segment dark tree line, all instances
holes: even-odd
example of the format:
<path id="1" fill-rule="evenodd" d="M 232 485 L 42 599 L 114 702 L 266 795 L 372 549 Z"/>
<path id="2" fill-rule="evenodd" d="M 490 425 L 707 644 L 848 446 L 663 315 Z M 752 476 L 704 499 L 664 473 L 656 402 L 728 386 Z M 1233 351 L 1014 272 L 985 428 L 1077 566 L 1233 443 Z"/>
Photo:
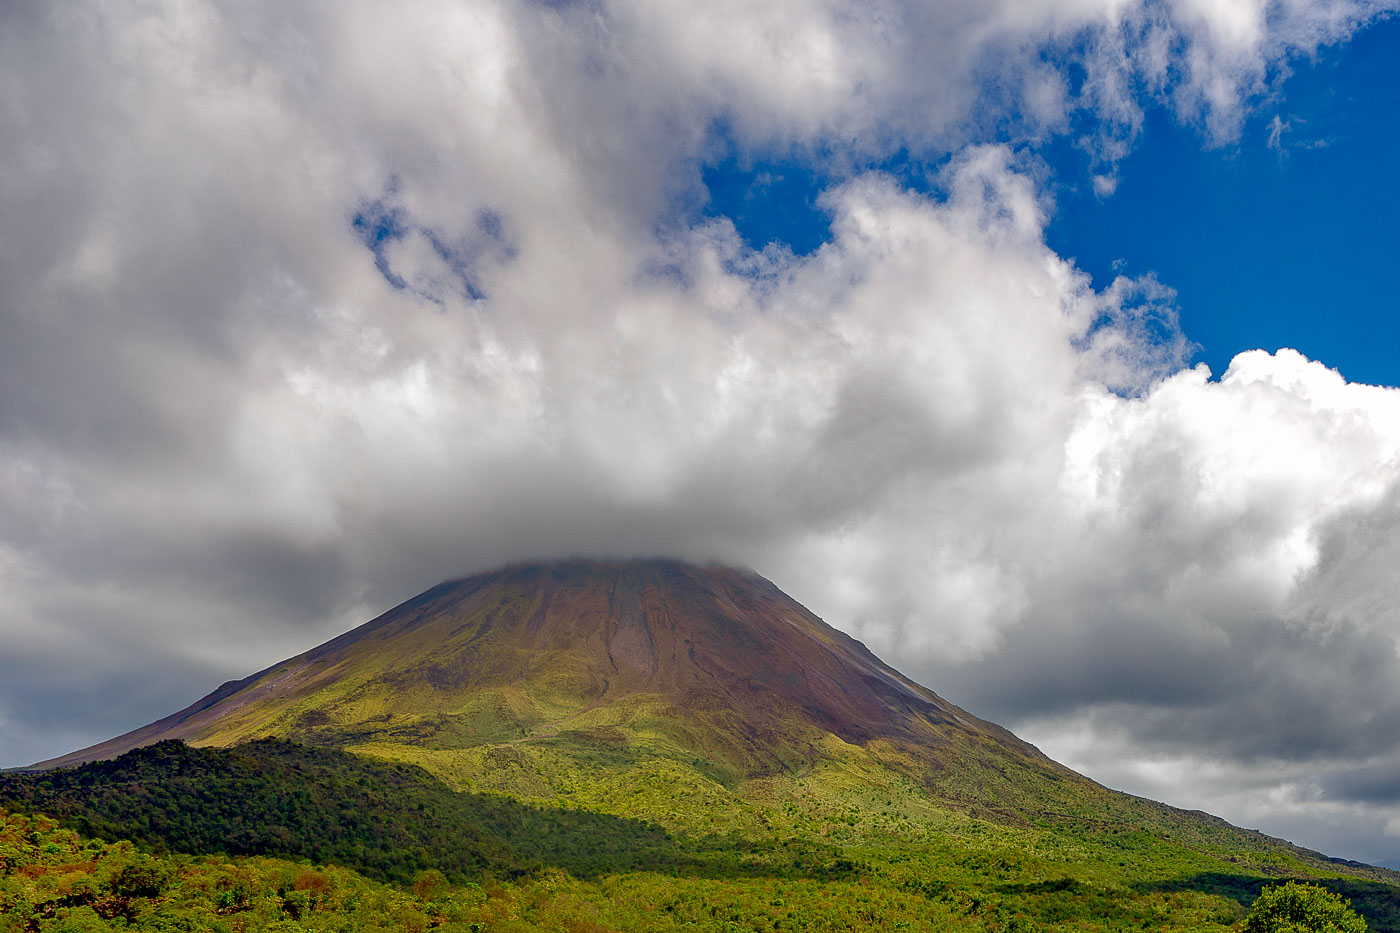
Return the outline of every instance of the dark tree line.
<path id="1" fill-rule="evenodd" d="M 86 836 L 105 839 L 130 839 L 155 851 L 289 856 L 345 865 L 377 879 L 406 882 L 423 870 L 437 870 L 457 882 L 489 872 L 499 876 L 518 875 L 549 864 L 581 877 L 633 869 L 705 870 L 691 851 L 654 824 L 586 811 L 533 807 L 502 796 L 455 792 L 418 767 L 375 761 L 335 750 L 268 739 L 226 749 L 198 749 L 171 740 L 135 750 L 115 759 L 52 772 L 0 775 L 0 804 L 13 810 L 49 814 Z"/>

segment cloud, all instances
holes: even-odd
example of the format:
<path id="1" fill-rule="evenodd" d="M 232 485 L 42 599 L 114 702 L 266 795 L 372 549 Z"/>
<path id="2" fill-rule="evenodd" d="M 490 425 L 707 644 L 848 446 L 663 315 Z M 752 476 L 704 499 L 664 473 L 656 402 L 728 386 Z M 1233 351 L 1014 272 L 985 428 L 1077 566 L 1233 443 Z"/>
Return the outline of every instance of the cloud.
<path id="1" fill-rule="evenodd" d="M 1082 409 L 1064 447 L 1067 457 L 1055 513 L 1032 508 L 998 531 L 1018 548 L 971 542 L 957 553 L 993 555 L 995 569 L 1022 588 L 1017 611 L 988 620 L 996 629 L 995 650 L 970 666 L 927 648 L 913 670 L 955 700 L 1005 723 L 1101 780 L 1183 805 L 1210 809 L 1238 822 L 1298 832 L 1305 843 L 1362 858 L 1393 858 L 1400 845 L 1375 828 L 1393 818 L 1373 761 L 1400 744 L 1400 653 L 1392 566 L 1399 539 L 1400 391 L 1346 383 L 1338 374 L 1289 350 L 1238 356 L 1218 383 L 1197 370 L 1177 373 L 1138 398 L 1099 396 Z M 891 656 L 911 657 L 908 632 L 883 638 Z M 1051 542 L 1035 536 L 1042 526 L 1058 531 Z"/>
<path id="2" fill-rule="evenodd" d="M 1400 802 L 1400 770 L 1396 770 L 1400 763 L 1393 754 L 1366 761 L 1360 765 L 1327 773 L 1321 778 L 1318 796 L 1326 799 L 1356 802 L 1366 804 L 1394 805 Z"/>
<path id="3" fill-rule="evenodd" d="M 443 1 L 392 11 L 371 3 L 107 6 L 81 10 L 18 2 L 0 15 L 0 446 L 0 761 L 21 764 L 144 723 L 230 678 L 317 643 L 441 579 L 532 555 L 664 553 L 750 564 L 956 701 L 1083 751 L 1076 764 L 1114 774 L 1109 752 L 1170 767 L 1206 756 L 1241 787 L 1284 762 L 1293 799 L 1382 807 L 1375 748 L 1395 748 L 1397 484 L 1397 391 L 1357 385 L 1292 351 L 1243 353 L 1217 381 L 1192 368 L 1168 283 L 1124 278 L 1102 291 L 1044 244 L 1047 202 L 1030 165 L 1036 144 L 1070 132 L 1092 155 L 1095 191 L 1106 198 L 1146 108 L 1165 104 L 1219 143 L 1295 57 L 1345 37 L 1381 12 L 1363 4 L 1017 3 L 523 4 Z M 728 152 L 821 165 L 831 238 L 808 255 L 748 247 L 727 218 L 703 218 L 702 168 Z M 903 151 L 941 168 L 922 194 L 873 168 Z M 1228 803 L 1224 780 L 1199 792 Z"/>

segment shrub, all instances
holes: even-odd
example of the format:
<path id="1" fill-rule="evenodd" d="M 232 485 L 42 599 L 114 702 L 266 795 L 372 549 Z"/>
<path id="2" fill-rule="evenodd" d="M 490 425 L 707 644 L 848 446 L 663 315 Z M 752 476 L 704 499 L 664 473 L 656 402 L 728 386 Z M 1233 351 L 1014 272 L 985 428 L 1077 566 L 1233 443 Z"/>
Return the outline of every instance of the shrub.
<path id="1" fill-rule="evenodd" d="M 1368 927 L 1364 920 L 1351 909 L 1348 900 L 1319 886 L 1291 881 L 1281 886 L 1266 886 L 1254 903 L 1242 927 L 1243 933 L 1367 933 Z"/>

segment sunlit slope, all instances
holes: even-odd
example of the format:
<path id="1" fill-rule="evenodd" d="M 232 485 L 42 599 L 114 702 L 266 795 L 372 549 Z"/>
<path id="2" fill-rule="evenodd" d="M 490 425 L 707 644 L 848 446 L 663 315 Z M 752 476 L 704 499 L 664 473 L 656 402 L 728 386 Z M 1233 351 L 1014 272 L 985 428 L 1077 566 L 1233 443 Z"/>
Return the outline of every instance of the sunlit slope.
<path id="1" fill-rule="evenodd" d="M 859 643 L 828 626 L 763 578 L 736 569 L 659 561 L 575 562 L 520 566 L 441 585 L 336 639 L 218 691 L 171 717 L 103 744 L 42 764 L 54 766 L 107 757 L 166 737 L 217 746 L 270 735 L 337 747 L 421 748 L 424 763 L 441 771 L 454 762 L 470 771 L 497 750 L 497 768 L 529 748 L 550 749 L 567 756 L 580 749 L 625 758 L 636 752 L 699 764 L 725 782 L 810 768 L 836 745 L 863 747 L 907 773 L 930 773 L 981 756 L 1071 780 L 1075 777 L 1005 730 L 970 715 L 887 667 Z"/>
<path id="2" fill-rule="evenodd" d="M 516 566 L 435 587 L 353 631 L 239 682 L 230 683 L 185 710 L 129 734 L 46 763 L 49 768 L 105 758 L 167 738 L 220 747 L 271 736 L 422 766 L 454 790 L 503 792 L 524 801 L 643 818 L 697 837 L 717 834 L 769 841 L 813 836 L 844 846 L 884 847 L 970 820 L 1117 847 L 1128 838 L 1182 848 L 1274 875 L 1329 866 L 1322 857 L 1222 822 L 1109 790 L 1051 760 L 1003 728 L 976 718 L 905 678 L 757 575 L 732 568 L 653 560 L 620 562 L 575 561 Z"/>
<path id="3" fill-rule="evenodd" d="M 232 854 L 275 855 L 329 862 L 422 889 L 432 876 L 467 885 L 463 906 L 488 907 L 479 895 L 487 889 L 508 929 L 657 930 L 949 930 L 1216 931 L 1226 933 L 1267 882 L 1288 876 L 1312 879 L 1351 899 L 1377 933 L 1400 930 L 1400 890 L 1395 873 L 1328 864 L 1258 835 L 1222 832 L 1214 849 L 1202 835 L 1187 845 L 1147 824 L 1016 825 L 980 820 L 937 804 L 907 781 L 837 763 L 767 782 L 767 793 L 725 810 L 719 788 L 701 796 L 662 780 L 636 787 L 630 810 L 653 808 L 662 800 L 698 829 L 672 832 L 629 814 L 603 814 L 582 800 L 563 806 L 528 806 L 503 795 L 455 792 L 418 768 L 273 739 L 221 749 L 158 743 L 107 761 L 51 772 L 0 775 L 0 809 L 48 813 L 91 837 L 132 839 L 159 852 L 216 853 L 215 866 Z M 36 866 L 0 840 L 0 917 L 5 913 L 6 872 L 20 885 L 18 909 L 46 917 L 76 906 L 119 907 L 101 890 L 105 870 L 92 882 L 78 877 L 90 855 L 53 868 L 62 877 L 32 886 Z M 218 908 L 229 929 L 261 929 L 243 925 L 251 900 Z M 334 910 L 355 915 L 354 929 L 375 929 L 372 916 L 347 902 Z M 200 889 L 230 892 L 237 878 L 201 880 Z M 265 904 L 306 920 L 295 899 Z M 273 892 L 284 898 L 297 887 L 287 875 Z M 727 814 L 726 820 L 706 830 L 701 817 Z"/>
<path id="4" fill-rule="evenodd" d="M 347 859 L 389 877 L 429 867 L 467 878 L 473 865 L 501 874 L 535 863 L 609 889 L 576 891 L 614 929 L 665 929 L 616 898 L 666 907 L 686 929 L 720 929 L 735 916 L 772 915 L 793 929 L 854 929 L 824 925 L 831 894 L 901 929 L 1063 929 L 1225 930 L 1268 879 L 1316 877 L 1358 901 L 1376 930 L 1399 930 L 1395 873 L 1333 860 L 1211 817 L 1113 792 L 1058 764 L 995 724 L 978 719 L 903 676 L 756 575 L 736 569 L 662 561 L 576 562 L 513 567 L 439 586 L 326 644 L 230 685 L 161 721 L 46 765 L 93 761 L 169 737 L 220 748 L 259 738 L 290 738 L 321 749 L 262 742 L 216 754 L 162 746 L 108 765 L 11 779 L 10 800 L 113 835 L 159 836 L 172 846 L 230 845 L 225 816 L 249 835 L 249 813 L 299 813 L 248 851 Z M 601 836 L 616 842 L 608 867 L 567 861 L 574 849 L 595 861 Z M 393 788 L 383 807 L 360 799 L 380 784 Z M 356 835 L 345 814 L 383 818 Z M 310 848 L 288 848 L 300 826 Z M 463 836 L 444 843 L 436 834 L 444 827 Z"/>

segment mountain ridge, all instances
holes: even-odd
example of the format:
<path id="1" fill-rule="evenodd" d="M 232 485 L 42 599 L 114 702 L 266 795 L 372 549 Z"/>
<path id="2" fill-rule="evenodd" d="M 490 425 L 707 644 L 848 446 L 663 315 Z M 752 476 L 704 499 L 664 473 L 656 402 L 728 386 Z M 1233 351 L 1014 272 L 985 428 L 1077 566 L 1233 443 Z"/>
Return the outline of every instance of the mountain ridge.
<path id="1" fill-rule="evenodd" d="M 575 684 L 585 702 L 576 704 L 575 717 L 602 703 L 648 694 L 667 696 L 675 707 L 739 710 L 751 723 L 770 725 L 782 712 L 771 708 L 773 697 L 840 739 L 862 744 L 876 738 L 929 741 L 939 729 L 981 735 L 1055 769 L 1059 766 L 1005 729 L 969 714 L 889 667 L 858 641 L 826 624 L 761 576 L 739 568 L 655 559 L 643 561 L 558 561 L 545 564 L 522 563 L 439 584 L 367 622 L 301 654 L 222 686 L 184 709 L 113 739 L 30 766 L 36 768 L 60 767 L 107 757 L 166 737 L 227 745 L 217 725 L 247 709 L 305 695 L 345 669 L 364 647 L 393 650 L 407 636 L 428 625 L 453 646 L 423 647 L 405 664 L 390 663 L 374 679 L 381 688 L 412 675 L 447 692 L 471 678 L 473 690 L 488 686 L 508 690 L 582 646 L 590 684 Z M 510 629 L 506 649 L 524 647 L 538 655 L 501 677 L 502 654 L 473 650 L 499 627 Z M 279 734 L 253 723 L 242 738 Z M 528 605 L 500 606 L 500 601 L 523 596 Z M 319 718 L 312 712 L 304 728 L 314 730 Z M 470 627 L 472 636 L 463 644 L 460 636 Z M 608 583 L 605 605 L 599 583 Z"/>

